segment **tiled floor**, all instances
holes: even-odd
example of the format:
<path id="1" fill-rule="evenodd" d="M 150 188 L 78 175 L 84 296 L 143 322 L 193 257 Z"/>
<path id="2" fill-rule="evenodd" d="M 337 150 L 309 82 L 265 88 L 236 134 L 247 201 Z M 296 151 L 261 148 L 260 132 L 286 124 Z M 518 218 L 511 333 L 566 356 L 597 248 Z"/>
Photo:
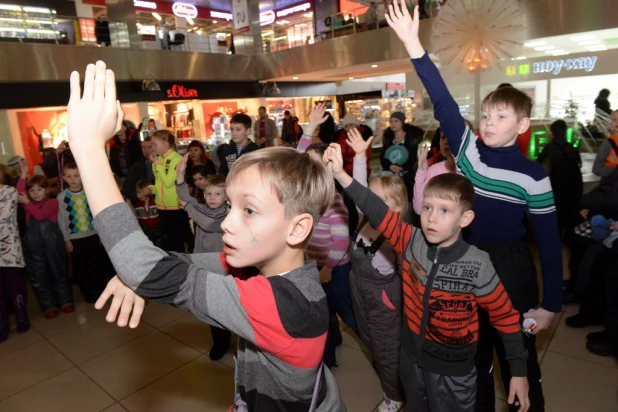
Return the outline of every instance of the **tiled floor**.
<path id="1" fill-rule="evenodd" d="M 233 361 L 230 353 L 220 362 L 211 362 L 207 355 L 211 342 L 209 327 L 188 314 L 171 307 L 152 303 L 147 308 L 141 326 L 135 330 L 121 329 L 105 322 L 103 313 L 82 302 L 78 302 L 78 311 L 69 315 L 63 314 L 53 320 L 46 320 L 38 313 L 35 303 L 31 302 L 32 329 L 24 335 L 12 334 L 6 342 L 0 345 L 0 411 L 14 412 L 97 411 L 117 412 L 126 411 L 225 411 L 233 397 Z M 618 363 L 613 359 L 600 357 L 587 353 L 584 346 L 586 333 L 593 329 L 576 330 L 565 327 L 564 319 L 576 311 L 577 307 L 567 307 L 550 330 L 539 337 L 538 342 L 548 412 L 617 412 Z M 338 349 L 339 368 L 334 370 L 348 410 L 352 412 L 372 412 L 381 400 L 381 393 L 377 378 L 358 341 L 349 331 L 345 330 L 344 344 Z M 497 384 L 497 412 L 507 412 L 504 391 Z"/>

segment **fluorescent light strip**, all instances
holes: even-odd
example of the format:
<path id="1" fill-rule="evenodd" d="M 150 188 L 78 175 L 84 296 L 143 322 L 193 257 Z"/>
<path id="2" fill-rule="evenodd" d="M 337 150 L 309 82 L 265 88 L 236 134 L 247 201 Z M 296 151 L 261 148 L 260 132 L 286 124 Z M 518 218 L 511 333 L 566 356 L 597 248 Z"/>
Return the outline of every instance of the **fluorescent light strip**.
<path id="1" fill-rule="evenodd" d="M 186 17 L 186 21 L 191 25 L 194 25 L 195 24 L 192 18 L 188 17 Z"/>
<path id="2" fill-rule="evenodd" d="M 534 47 L 546 45 L 548 43 L 545 41 L 534 41 L 530 42 L 524 43 L 524 46 L 527 47 L 531 48 Z"/>
<path id="3" fill-rule="evenodd" d="M 545 46 L 535 47 L 534 50 L 540 51 L 544 51 L 554 49 L 557 47 L 552 45 L 547 45 Z"/>
<path id="4" fill-rule="evenodd" d="M 16 5 L 10 5 L 0 4 L 0 10 L 19 11 L 21 11 L 21 7 Z"/>
<path id="5" fill-rule="evenodd" d="M 35 7 L 23 7 L 23 11 L 26 12 L 37 13 L 50 14 L 52 13 L 50 9 Z"/>
<path id="6" fill-rule="evenodd" d="M 59 31 L 50 30 L 42 29 L 27 29 L 28 34 L 29 33 L 42 34 L 59 34 Z"/>
<path id="7" fill-rule="evenodd" d="M 157 13 L 152 13 L 152 16 L 156 18 L 158 21 L 162 21 L 162 17 Z"/>
<path id="8" fill-rule="evenodd" d="M 10 28 L 0 27 L 0 32 L 25 32 L 25 29 L 17 28 Z"/>
<path id="9" fill-rule="evenodd" d="M 602 42 L 599 40 L 586 40 L 588 41 L 584 41 L 577 43 L 581 46 L 592 45 L 599 44 Z"/>
<path id="10" fill-rule="evenodd" d="M 13 18 L 6 18 L 0 17 L 0 21 L 17 22 L 21 22 L 22 20 L 23 19 Z"/>
<path id="11" fill-rule="evenodd" d="M 571 40 L 575 42 L 586 40 L 595 39 L 596 37 L 596 36 L 591 34 L 589 35 L 583 35 L 571 37 Z"/>
<path id="12" fill-rule="evenodd" d="M 50 21 L 32 20 L 26 20 L 27 23 L 40 24 L 46 24 L 53 25 L 54 23 Z"/>

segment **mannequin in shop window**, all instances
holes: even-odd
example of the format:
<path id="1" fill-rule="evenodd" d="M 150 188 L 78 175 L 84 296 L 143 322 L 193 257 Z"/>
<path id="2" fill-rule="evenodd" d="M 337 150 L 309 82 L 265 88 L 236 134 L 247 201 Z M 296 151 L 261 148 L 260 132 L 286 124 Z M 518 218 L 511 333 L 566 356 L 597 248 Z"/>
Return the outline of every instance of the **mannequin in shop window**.
<path id="1" fill-rule="evenodd" d="M 123 120 L 122 129 L 109 141 L 109 159 L 112 170 L 115 175 L 123 179 L 127 176 L 130 168 L 133 164 L 143 159 L 141 144 L 138 132 L 129 122 Z"/>

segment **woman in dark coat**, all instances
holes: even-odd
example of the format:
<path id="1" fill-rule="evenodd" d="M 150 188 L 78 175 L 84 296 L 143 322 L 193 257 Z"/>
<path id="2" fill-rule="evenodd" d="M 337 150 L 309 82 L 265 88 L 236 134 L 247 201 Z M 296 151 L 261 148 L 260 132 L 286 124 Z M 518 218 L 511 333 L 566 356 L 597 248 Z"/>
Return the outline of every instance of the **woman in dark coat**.
<path id="1" fill-rule="evenodd" d="M 393 112 L 390 119 L 390 127 L 383 132 L 383 144 L 380 156 L 380 161 L 383 169 L 383 173 L 388 173 L 399 174 L 405 182 L 408 193 L 408 201 L 412 200 L 418 152 L 418 146 L 422 139 L 424 134 L 423 130 L 410 124 L 405 124 L 405 115 L 401 112 Z"/>

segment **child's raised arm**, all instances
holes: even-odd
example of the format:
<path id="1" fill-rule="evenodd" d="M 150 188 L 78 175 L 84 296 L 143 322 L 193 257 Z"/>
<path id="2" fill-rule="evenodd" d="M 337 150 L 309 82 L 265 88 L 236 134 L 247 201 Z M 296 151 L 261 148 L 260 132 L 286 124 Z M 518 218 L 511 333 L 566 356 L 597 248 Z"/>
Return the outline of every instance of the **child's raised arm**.
<path id="1" fill-rule="evenodd" d="M 353 172 L 353 178 L 366 188 L 368 178 L 366 165 L 368 160 L 366 154 L 368 148 L 370 147 L 374 138 L 372 135 L 366 142 L 363 138 L 358 129 L 354 128 L 348 133 L 347 144 L 354 150 L 355 154 Z"/>
<path id="2" fill-rule="evenodd" d="M 372 225 L 385 235 L 388 242 L 395 247 L 398 253 L 404 256 L 410 241 L 414 228 L 403 221 L 398 213 L 389 209 L 385 202 L 368 188 L 364 187 L 347 174 L 343 168 L 343 163 L 340 145 L 333 143 L 324 155 L 324 161 L 335 178 L 344 188 L 346 192 L 352 199 L 358 208 L 366 217 Z"/>
<path id="3" fill-rule="evenodd" d="M 418 5 L 414 11 L 414 18 L 411 17 L 405 4 L 405 0 L 396 0 L 389 7 L 389 11 L 385 16 L 388 23 L 403 43 L 415 67 L 416 71 L 428 93 L 434 106 L 434 116 L 439 122 L 443 133 L 447 136 L 450 148 L 454 156 L 458 157 L 466 129 L 466 125 L 459 111 L 459 107 L 450 94 L 437 68 L 425 51 L 419 39 L 419 18 Z"/>
<path id="4" fill-rule="evenodd" d="M 326 109 L 325 103 L 320 103 L 314 106 L 310 114 L 309 119 L 309 124 L 300 139 L 297 148 L 298 152 L 303 152 L 312 144 L 313 138 L 314 133 L 318 126 L 325 122 L 329 117 L 325 115 Z"/>

